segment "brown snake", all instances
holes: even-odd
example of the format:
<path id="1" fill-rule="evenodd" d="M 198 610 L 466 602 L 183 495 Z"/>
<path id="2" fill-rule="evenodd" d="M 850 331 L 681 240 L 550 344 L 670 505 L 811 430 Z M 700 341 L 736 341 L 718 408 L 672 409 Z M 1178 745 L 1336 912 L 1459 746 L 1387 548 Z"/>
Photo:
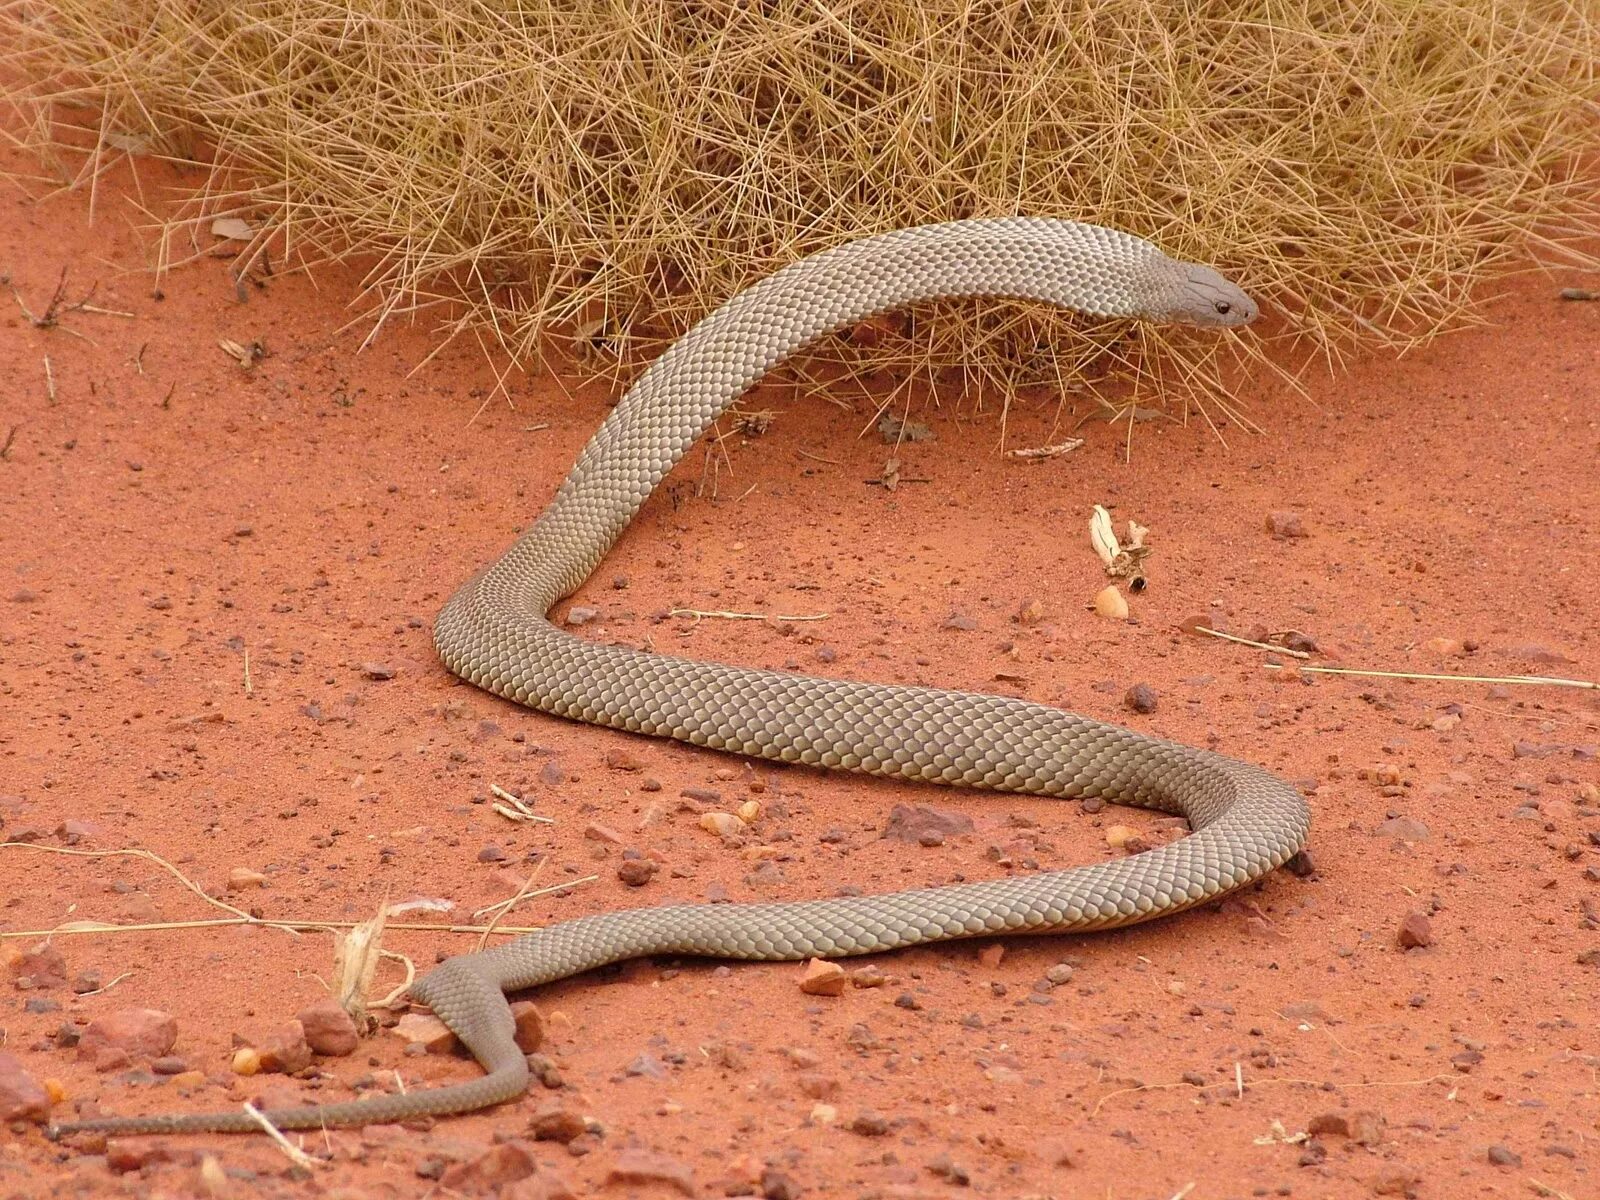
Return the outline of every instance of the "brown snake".
<path id="1" fill-rule="evenodd" d="M 1185 815 L 1194 832 L 1175 842 L 1115 861 L 1046 873 L 883 895 L 783 903 L 643 908 L 572 919 L 483 952 L 448 959 L 409 990 L 451 1027 L 488 1072 L 473 1081 L 427 1091 L 268 1111 L 263 1115 L 281 1129 L 360 1124 L 462 1112 L 514 1099 L 525 1091 L 530 1070 L 516 1045 L 506 994 L 632 957 L 666 954 L 773 960 L 859 955 L 952 938 L 1110 928 L 1180 911 L 1247 884 L 1279 866 L 1304 845 L 1309 809 L 1292 785 L 1258 767 L 1027 701 L 931 689 L 832 680 L 679 659 L 582 641 L 549 623 L 545 613 L 589 576 L 656 485 L 723 411 L 771 368 L 819 336 L 852 321 L 930 298 L 1003 297 L 1047 301 L 1096 316 L 1236 327 L 1255 319 L 1256 304 L 1210 268 L 1176 262 L 1140 238 L 1105 228 L 1057 220 L 1012 218 L 929 225 L 865 238 L 794 263 L 733 298 L 694 327 L 641 376 L 591 439 L 550 505 L 507 552 L 453 595 L 436 622 L 435 638 L 442 660 L 458 676 L 518 703 L 573 719 L 758 757 L 947 784 L 1066 797 L 1093 797 Z M 231 1112 L 91 1119 L 54 1126 L 51 1134 L 246 1131 L 260 1128 L 247 1113 Z"/>

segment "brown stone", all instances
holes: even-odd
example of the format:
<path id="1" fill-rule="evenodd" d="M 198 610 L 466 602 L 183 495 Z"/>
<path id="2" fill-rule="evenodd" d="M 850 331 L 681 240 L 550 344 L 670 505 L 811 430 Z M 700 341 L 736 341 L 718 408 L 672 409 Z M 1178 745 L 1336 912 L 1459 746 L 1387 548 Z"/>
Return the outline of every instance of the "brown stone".
<path id="1" fill-rule="evenodd" d="M 540 1105 L 530 1119 L 529 1128 L 537 1140 L 550 1141 L 567 1144 L 587 1131 L 587 1123 L 581 1112 L 562 1101 L 551 1099 Z"/>
<path id="2" fill-rule="evenodd" d="M 545 1022 L 541 1011 L 532 1001 L 520 1001 L 510 1005 L 515 1025 L 515 1040 L 518 1047 L 525 1055 L 538 1052 L 543 1045 L 545 1034 Z"/>
<path id="3" fill-rule="evenodd" d="M 538 1163 L 531 1150 L 526 1144 L 518 1141 L 506 1141 L 494 1145 L 475 1160 L 453 1163 L 444 1170 L 439 1180 L 442 1187 L 472 1194 L 494 1191 L 532 1176 L 538 1171 Z"/>
<path id="4" fill-rule="evenodd" d="M 291 1019 L 269 1031 L 253 1044 L 259 1056 L 260 1070 L 273 1073 L 294 1074 L 309 1067 L 312 1061 L 312 1052 L 302 1024 L 298 1019 Z"/>
<path id="5" fill-rule="evenodd" d="M 140 1008 L 119 1010 L 92 1021 L 84 1030 L 78 1045 L 79 1059 L 94 1063 L 97 1070 L 114 1069 L 134 1059 L 156 1059 L 168 1054 L 176 1042 L 178 1029 L 175 1017 L 157 1010 Z"/>
<path id="6" fill-rule="evenodd" d="M 332 996 L 316 1001 L 296 1015 L 303 1029 L 305 1039 L 311 1050 L 320 1055 L 342 1057 L 353 1053 L 359 1045 L 359 1032 L 352 1017 Z"/>
<path id="7" fill-rule="evenodd" d="M 458 1044 L 455 1034 L 438 1018 L 428 1014 L 414 1012 L 403 1015 L 393 1028 L 393 1032 L 412 1045 L 421 1045 L 429 1054 L 444 1054 L 452 1052 Z"/>
<path id="8" fill-rule="evenodd" d="M 1430 922 L 1424 914 L 1417 912 L 1410 912 L 1400 922 L 1397 933 L 1397 944 L 1404 949 L 1424 948 L 1433 945 L 1434 939 Z"/>
<path id="9" fill-rule="evenodd" d="M 838 997 L 843 994 L 847 983 L 847 976 L 844 968 L 835 963 L 820 959 L 813 958 L 807 962 L 800 984 L 800 990 L 808 994 Z"/>
<path id="10" fill-rule="evenodd" d="M 547 1167 L 542 1167 L 536 1174 L 511 1184 L 500 1192 L 501 1200 L 576 1200 L 577 1194 L 564 1175 Z"/>
<path id="11" fill-rule="evenodd" d="M 24 1070 L 19 1059 L 8 1053 L 0 1052 L 0 1121 L 18 1120 L 41 1121 L 47 1116 L 52 1099 L 47 1089 Z"/>
<path id="12" fill-rule="evenodd" d="M 643 1149 L 629 1149 L 619 1152 L 606 1177 L 606 1184 L 658 1184 L 675 1189 L 684 1195 L 694 1197 L 697 1193 L 692 1169 L 686 1164 L 665 1154 Z"/>
<path id="13" fill-rule="evenodd" d="M 55 988 L 64 985 L 68 976 L 68 969 L 64 957 L 56 947 L 49 943 L 44 943 L 21 952 L 13 962 L 12 971 L 18 988 L 22 990 Z"/>

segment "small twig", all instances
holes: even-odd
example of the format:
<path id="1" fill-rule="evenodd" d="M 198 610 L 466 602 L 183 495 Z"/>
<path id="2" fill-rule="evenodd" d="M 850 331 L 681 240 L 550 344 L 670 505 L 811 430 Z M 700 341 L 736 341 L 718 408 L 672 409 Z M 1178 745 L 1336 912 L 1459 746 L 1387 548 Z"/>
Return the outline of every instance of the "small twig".
<path id="1" fill-rule="evenodd" d="M 794 614 L 771 614 L 729 611 L 674 608 L 668 611 L 671 616 L 689 617 L 697 620 L 706 618 L 745 620 L 802 621 L 818 621 L 828 619 L 832 615 L 828 613 L 798 615 Z"/>
<path id="2" fill-rule="evenodd" d="M 507 803 L 491 805 L 495 812 L 511 820 L 532 822 L 554 825 L 555 819 L 536 814 L 531 809 L 522 799 L 501 788 L 496 784 L 491 783 L 490 792 Z"/>
<path id="3" fill-rule="evenodd" d="M 1188 626 L 1196 633 L 1203 634 L 1234 643 L 1271 652 L 1282 654 L 1301 659 L 1310 658 L 1309 652 L 1293 650 L 1284 647 L 1243 638 L 1201 625 Z"/>
<path id="4" fill-rule="evenodd" d="M 1595 301 L 1600 300 L 1600 291 L 1575 287 L 1563 288 L 1559 293 L 1559 299 L 1566 301 Z"/>
<path id="5" fill-rule="evenodd" d="M 16 435 L 20 429 L 20 425 L 12 425 L 5 436 L 3 444 L 0 444 L 0 460 L 8 460 Z"/>
<path id="6" fill-rule="evenodd" d="M 1196 1186 L 1196 1182 L 1192 1181 L 1183 1186 L 1180 1190 L 1174 1193 L 1170 1200 L 1184 1200 Z"/>
<path id="7" fill-rule="evenodd" d="M 1244 1095 L 1244 1084 L 1242 1076 L 1242 1067 L 1239 1061 L 1235 1061 L 1235 1079 L 1237 1095 L 1239 1099 L 1243 1099 Z"/>
<path id="8" fill-rule="evenodd" d="M 181 930 L 252 925 L 298 933 L 307 930 L 343 930 L 353 928 L 362 922 L 321 920 L 272 920 L 254 917 L 242 910 L 209 895 L 167 860 L 150 851 L 134 848 L 86 850 L 19 842 L 0 842 L 0 850 L 17 849 L 75 857 L 136 857 L 155 863 L 208 904 L 232 914 L 232 918 L 118 925 L 91 921 L 74 922 L 42 930 L 0 930 L 0 940 L 88 934 Z M 446 933 L 483 933 L 483 926 L 469 925 L 387 922 L 385 928 Z M 589 875 L 543 889 L 539 894 L 559 891 L 595 881 L 599 876 Z M 502 933 L 537 933 L 541 927 L 502 927 L 498 931 Z"/>
<path id="9" fill-rule="evenodd" d="M 250 668 L 249 650 L 247 646 L 243 650 L 243 681 L 245 694 L 248 696 L 253 696 L 253 685 Z"/>
<path id="10" fill-rule="evenodd" d="M 1180 1081 L 1166 1083 L 1146 1084 L 1114 1090 L 1100 1097 L 1091 1110 L 1090 1119 L 1097 1117 L 1105 1103 L 1121 1095 L 1160 1090 L 1187 1089 L 1199 1092 L 1207 1090 L 1207 1085 L 1197 1085 Z M 1363 1081 L 1338 1084 L 1340 1088 L 1348 1090 L 1378 1087 L 1416 1087 L 1439 1081 L 1452 1081 L 1460 1077 L 1453 1074 L 1437 1073 L 1420 1079 Z M 1318 1088 L 1328 1081 L 1297 1077 L 1266 1077 L 1252 1080 L 1248 1086 L 1251 1091 L 1270 1085 L 1290 1084 Z"/>
<path id="11" fill-rule="evenodd" d="M 1005 452 L 1005 457 L 1016 461 L 1038 461 L 1063 455 L 1079 448 L 1085 443 L 1083 438 L 1071 438 L 1066 441 L 1040 447 L 1011 449 Z"/>
<path id="12" fill-rule="evenodd" d="M 309 1171 L 319 1165 L 317 1161 L 288 1141 L 281 1131 L 268 1120 L 266 1116 L 251 1103 L 247 1101 L 243 1106 L 245 1113 L 257 1124 L 294 1164 Z"/>
<path id="13" fill-rule="evenodd" d="M 1530 1176 L 1527 1181 L 1531 1190 L 1541 1197 L 1548 1197 L 1552 1200 L 1574 1200 L 1571 1194 L 1548 1185 Z"/>
<path id="14" fill-rule="evenodd" d="M 46 374 L 48 402 L 53 406 L 57 403 L 57 395 L 52 364 L 49 356 L 44 354 L 43 359 Z"/>
<path id="15" fill-rule="evenodd" d="M 86 920 L 50 928 L 0 931 L 0 940 L 110 934 L 181 931 L 246 926 L 255 926 L 293 933 L 348 930 L 361 922 L 307 919 L 283 920 L 242 917 L 120 925 Z M 385 929 L 421 932 L 461 934 L 483 934 L 485 926 L 479 924 L 437 924 L 388 922 Z M 598 876 L 590 875 L 544 889 L 540 895 L 596 881 Z M 520 927 L 498 926 L 495 931 L 504 934 L 522 934 L 540 932 L 543 926 Z"/>
<path id="16" fill-rule="evenodd" d="M 539 876 L 545 868 L 548 858 L 540 858 L 517 893 L 508 899 L 474 913 L 475 917 L 489 913 L 493 913 L 487 925 L 480 937 L 476 949 L 482 951 L 492 933 L 503 917 L 525 898 L 535 894 L 533 886 Z"/>
<path id="17" fill-rule="evenodd" d="M 521 892 L 507 900 L 497 902 L 475 911 L 474 916 L 481 916 L 492 913 L 498 909 L 508 911 L 523 900 L 559 893 L 579 885 L 596 882 L 600 876 L 591 874 L 572 880 L 551 884 L 537 890 Z M 488 927 L 480 926 L 461 927 L 460 931 L 478 933 L 485 939 L 490 932 L 511 933 L 537 932 L 544 927 L 533 927 L 529 929 L 500 926 L 492 922 Z"/>
<path id="18" fill-rule="evenodd" d="M 133 972 L 129 971 L 118 975 L 106 983 L 99 987 L 86 992 L 78 993 L 80 995 L 92 995 L 103 994 L 110 991 L 114 986 L 123 980 L 131 977 Z"/>
<path id="19" fill-rule="evenodd" d="M 1537 685 L 1567 687 L 1591 690 L 1600 689 L 1600 682 L 1555 677 L 1525 676 L 1486 677 L 1480 676 L 1408 672 L 1311 666 L 1298 666 L 1292 669 L 1300 671 L 1350 676 L 1515 685 Z M 1287 669 L 1280 664 L 1263 664 L 1269 670 Z"/>
<path id="20" fill-rule="evenodd" d="M 809 452 L 803 449 L 796 450 L 803 457 L 815 461 L 830 465 L 839 466 L 843 465 L 840 461 L 827 458 Z"/>

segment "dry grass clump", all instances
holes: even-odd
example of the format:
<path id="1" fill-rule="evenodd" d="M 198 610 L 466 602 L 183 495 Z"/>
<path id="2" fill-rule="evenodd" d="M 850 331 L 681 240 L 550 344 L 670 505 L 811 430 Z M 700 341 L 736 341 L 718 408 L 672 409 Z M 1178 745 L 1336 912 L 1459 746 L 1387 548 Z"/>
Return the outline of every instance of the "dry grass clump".
<path id="1" fill-rule="evenodd" d="M 1467 316 L 1473 287 L 1538 244 L 1565 242 L 1594 215 L 1594 188 L 1574 163 L 1595 142 L 1600 25 L 1593 0 L 618 0 L 594 4 L 499 0 L 12 0 L 0 5 L 0 29 L 32 81 L 24 98 L 39 144 L 88 146 L 80 178 L 100 170 L 133 133 L 185 150 L 202 145 L 224 171 L 204 193 L 212 211 L 252 205 L 301 253 L 376 255 L 367 283 L 380 320 L 441 305 L 453 328 L 484 327 L 519 356 L 538 356 L 549 333 L 603 349 L 588 365 L 632 364 L 746 284 L 799 255 L 871 232 L 938 219 L 1019 213 L 1094 220 L 1152 237 L 1173 254 L 1223 266 L 1280 316 L 1280 329 L 1333 350 L 1354 340 L 1407 345 Z M 1060 386 L 1107 374 L 1216 381 L 1218 338 L 1090 325 L 1033 306 L 960 304 L 856 330 L 825 348 L 857 367 L 927 377 L 953 365 L 1006 383 Z"/>

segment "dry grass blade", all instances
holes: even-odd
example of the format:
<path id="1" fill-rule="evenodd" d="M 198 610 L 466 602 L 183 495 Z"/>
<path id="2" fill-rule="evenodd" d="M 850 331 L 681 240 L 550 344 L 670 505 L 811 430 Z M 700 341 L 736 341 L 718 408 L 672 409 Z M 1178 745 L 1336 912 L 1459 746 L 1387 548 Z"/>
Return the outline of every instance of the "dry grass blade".
<path id="1" fill-rule="evenodd" d="M 218 215 L 247 215 L 257 232 L 244 257 L 363 255 L 376 323 L 433 311 L 447 332 L 482 331 L 525 361 L 541 358 L 552 334 L 563 335 L 585 373 L 617 376 L 741 287 L 805 253 L 868 233 L 927 221 L 1022 212 L 1099 221 L 1152 237 L 1175 255 L 1221 265 L 1265 299 L 1279 333 L 1334 361 L 1352 341 L 1408 346 L 1467 318 L 1477 285 L 1537 249 L 1568 247 L 1596 213 L 1596 190 L 1576 165 L 1593 144 L 1600 40 L 1594 5 L 1552 0 L 1232 0 L 1157 5 L 1145 0 L 769 0 L 642 0 L 628 4 L 282 0 L 198 6 L 179 0 L 0 0 L 0 36 L 32 83 L 15 98 L 34 143 L 70 183 L 90 185 L 129 147 L 214 165 L 187 218 L 191 241 Z M 1089 324 L 1034 305 L 931 305 L 833 337 L 791 372 L 805 386 L 900 381 L 1061 390 L 1121 377 L 1141 396 L 1167 390 L 1207 397 L 1206 420 L 1247 422 L 1227 383 L 1270 364 L 1261 338 L 1195 338 L 1185 332 Z"/>
<path id="2" fill-rule="evenodd" d="M 349 930 L 335 936 L 334 959 L 329 984 L 331 995 L 351 1017 L 358 1030 L 369 1033 L 375 1023 L 368 1009 L 368 999 L 371 995 L 378 964 L 384 955 L 381 944 L 389 907 L 385 901 L 373 918 L 355 925 Z"/>

